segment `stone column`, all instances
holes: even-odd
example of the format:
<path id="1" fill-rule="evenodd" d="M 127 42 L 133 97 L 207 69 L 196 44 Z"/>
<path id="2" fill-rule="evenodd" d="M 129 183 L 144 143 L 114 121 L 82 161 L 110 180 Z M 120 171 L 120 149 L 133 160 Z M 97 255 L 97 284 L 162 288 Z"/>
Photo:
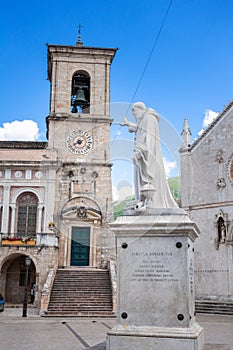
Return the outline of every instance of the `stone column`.
<path id="1" fill-rule="evenodd" d="M 15 225 L 16 209 L 16 204 L 12 204 L 11 207 L 12 211 L 11 218 L 11 224 L 10 233 L 12 237 L 14 237 L 15 229 Z"/>
<path id="2" fill-rule="evenodd" d="M 37 233 L 41 233 L 42 221 L 42 214 L 43 204 L 39 204 L 38 209 L 38 214 L 37 227 L 36 231 Z"/>
<path id="3" fill-rule="evenodd" d="M 11 186 L 8 185 L 4 186 L 3 197 L 3 204 L 2 221 L 2 233 L 8 234 L 9 214 L 9 207 L 10 191 L 10 187 Z"/>
<path id="4" fill-rule="evenodd" d="M 203 350 L 203 328 L 195 321 L 194 302 L 194 278 L 193 274 L 194 262 L 194 241 L 200 232 L 197 227 L 182 209 L 176 208 L 150 210 L 148 214 L 135 215 L 134 210 L 126 216 L 119 217 L 116 222 L 112 224 L 112 229 L 115 233 L 117 245 L 117 318 L 116 325 L 107 334 L 107 350 L 133 350 L 137 349 L 150 350 Z"/>

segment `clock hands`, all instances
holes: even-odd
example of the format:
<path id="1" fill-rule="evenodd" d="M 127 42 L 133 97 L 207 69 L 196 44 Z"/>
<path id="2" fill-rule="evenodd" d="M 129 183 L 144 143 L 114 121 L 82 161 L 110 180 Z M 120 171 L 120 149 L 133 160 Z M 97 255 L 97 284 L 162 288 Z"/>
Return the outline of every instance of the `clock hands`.
<path id="1" fill-rule="evenodd" d="M 82 139 L 78 139 L 77 141 L 73 143 L 74 147 L 76 145 L 80 145 L 84 142 L 83 141 Z"/>
<path id="2" fill-rule="evenodd" d="M 67 138 L 66 143 L 69 150 L 71 152 L 75 154 L 84 154 L 88 152 L 89 152 L 92 147 L 92 138 L 88 133 L 81 130 L 73 130 Z"/>

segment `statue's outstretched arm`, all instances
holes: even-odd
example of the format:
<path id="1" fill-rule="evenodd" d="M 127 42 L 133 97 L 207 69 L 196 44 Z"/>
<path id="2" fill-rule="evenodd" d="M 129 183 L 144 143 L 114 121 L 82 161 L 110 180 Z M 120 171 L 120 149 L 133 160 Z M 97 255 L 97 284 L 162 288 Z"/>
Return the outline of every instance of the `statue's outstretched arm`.
<path id="1" fill-rule="evenodd" d="M 137 128 L 137 124 L 133 123 L 126 119 L 128 118 L 124 117 L 122 121 L 121 123 L 120 121 L 120 125 L 123 126 L 128 126 L 129 133 L 130 132 L 136 132 Z"/>

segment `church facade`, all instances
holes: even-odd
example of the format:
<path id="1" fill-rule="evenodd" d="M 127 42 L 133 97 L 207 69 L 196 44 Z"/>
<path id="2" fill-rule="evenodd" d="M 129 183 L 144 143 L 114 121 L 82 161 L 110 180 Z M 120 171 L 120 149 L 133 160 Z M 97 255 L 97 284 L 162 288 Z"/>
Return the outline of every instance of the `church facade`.
<path id="1" fill-rule="evenodd" d="M 199 300 L 206 300 L 233 301 L 233 199 L 233 131 L 232 127 L 233 117 L 233 101 L 231 101 L 206 130 L 201 135 L 198 139 L 191 143 L 191 134 L 187 119 L 185 120 L 182 135 L 183 144 L 180 150 L 181 160 L 181 181 L 182 207 L 189 212 L 191 219 L 197 224 L 200 229 L 201 233 L 195 244 L 195 282 L 196 298 Z"/>
<path id="2" fill-rule="evenodd" d="M 72 267 L 76 266 L 106 268 L 108 262 L 115 254 L 114 239 L 109 228 L 109 222 L 113 221 L 112 193 L 110 151 L 110 68 L 117 49 L 113 48 L 99 48 L 83 46 L 80 37 L 75 46 L 48 45 L 48 79 L 50 83 L 50 110 L 46 120 L 48 142 L 0 141 L 0 223 L 1 227 L 0 262 L 0 293 L 5 296 L 6 302 L 17 303 L 22 302 L 24 296 L 26 267 L 24 258 L 31 257 L 28 285 L 36 284 L 36 302 L 39 306 L 41 292 L 51 270 L 55 271 L 57 267 Z"/>

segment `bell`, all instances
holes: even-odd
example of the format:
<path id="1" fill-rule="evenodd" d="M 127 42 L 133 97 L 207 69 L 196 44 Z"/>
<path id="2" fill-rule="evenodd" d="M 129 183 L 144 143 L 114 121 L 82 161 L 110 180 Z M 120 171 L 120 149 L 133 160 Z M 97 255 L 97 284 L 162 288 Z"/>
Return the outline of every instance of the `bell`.
<path id="1" fill-rule="evenodd" d="M 73 101 L 73 105 L 76 106 L 82 106 L 88 103 L 89 102 L 85 99 L 85 95 L 83 90 L 82 89 L 78 89 L 77 91 L 75 100 Z"/>

